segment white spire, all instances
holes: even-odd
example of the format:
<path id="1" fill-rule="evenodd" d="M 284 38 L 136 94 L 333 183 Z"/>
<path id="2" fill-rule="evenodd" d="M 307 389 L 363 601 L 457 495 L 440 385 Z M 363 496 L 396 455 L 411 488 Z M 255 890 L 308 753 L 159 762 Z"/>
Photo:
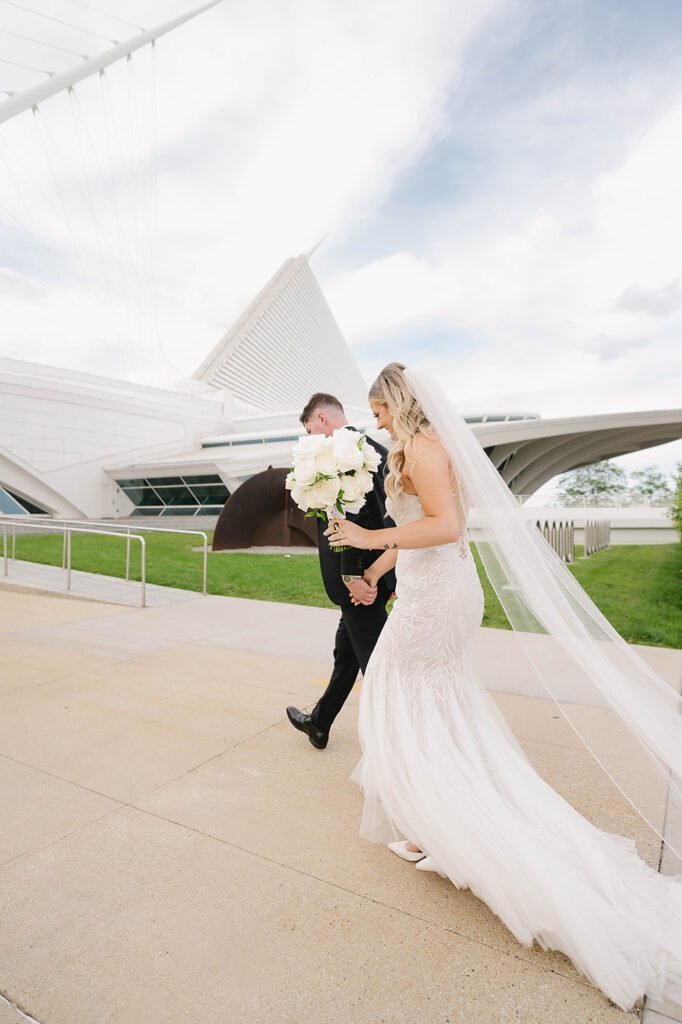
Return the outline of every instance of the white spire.
<path id="1" fill-rule="evenodd" d="M 237 399 L 256 411 L 275 412 L 302 408 L 313 393 L 322 391 L 333 394 L 349 407 L 364 408 L 367 404 L 367 387 L 308 263 L 306 255 L 287 260 L 256 297 L 193 376 L 216 387 L 229 389 Z"/>

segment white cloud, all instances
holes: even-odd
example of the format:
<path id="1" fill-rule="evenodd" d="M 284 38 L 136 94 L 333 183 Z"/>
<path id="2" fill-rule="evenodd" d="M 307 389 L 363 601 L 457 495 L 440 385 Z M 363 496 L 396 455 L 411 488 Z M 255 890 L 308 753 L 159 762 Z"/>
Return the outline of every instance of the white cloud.
<path id="1" fill-rule="evenodd" d="M 445 100 L 459 72 L 462 54 L 500 0 L 454 8 L 445 0 L 430 0 L 418 7 L 410 2 L 291 2 L 285 5 L 260 0 L 240 8 L 224 4 L 159 41 L 155 57 L 158 71 L 159 205 L 158 288 L 163 346 L 183 373 L 190 373 L 251 295 L 286 257 L 308 248 L 329 230 L 337 240 L 361 223 L 369 208 L 383 201 L 401 170 L 427 146 L 443 121 Z M 137 379 L 148 374 L 141 352 L 157 354 L 149 312 L 154 291 L 148 237 L 152 214 L 148 157 L 151 125 L 150 55 L 147 51 L 76 89 L 77 121 L 66 95 L 47 102 L 41 117 L 47 150 L 29 113 L 2 132 L 21 162 L 4 150 L 24 198 L 17 199 L 11 175 L 0 178 L 0 201 L 17 202 L 17 216 L 33 231 L 32 241 L 54 283 L 43 283 L 39 305 L 74 340 L 53 345 L 53 354 L 46 356 L 30 310 L 24 318 L 16 307 L 3 326 L 0 352 L 74 365 L 81 362 L 85 347 L 104 372 L 113 373 L 112 351 L 130 350 L 126 367 L 116 358 L 116 371 Z M 147 25 L 171 16 L 183 5 L 155 0 L 144 5 Z M 55 302 L 55 289 L 72 300 L 69 318 Z M 142 18 L 137 6 L 129 3 L 116 8 L 122 16 Z M 22 268 L 37 286 L 35 264 Z M 54 157 L 55 181 L 46 151 Z M 115 175 L 107 177 L 112 155 Z"/>
<path id="2" fill-rule="evenodd" d="M 629 285 L 618 298 L 615 303 L 615 307 L 621 309 L 647 312 L 655 316 L 663 317 L 682 309 L 682 277 L 678 277 L 661 286 L 648 288 L 637 284 Z"/>
<path id="3" fill-rule="evenodd" d="M 437 325 L 439 336 L 451 329 L 454 342 L 461 330 L 477 338 L 476 348 L 452 356 L 424 348 L 423 359 L 461 389 L 464 385 L 468 407 L 538 408 L 544 415 L 672 406 L 679 403 L 679 341 L 682 317 L 676 303 L 681 256 L 682 212 L 678 199 L 682 168 L 682 102 L 648 129 L 629 141 L 618 167 L 595 173 L 576 203 L 564 205 L 561 179 L 557 181 L 554 201 L 535 208 L 510 231 L 483 218 L 472 229 L 436 243 L 426 254 L 401 251 L 352 270 L 337 273 L 326 283 L 330 299 L 359 354 L 368 340 L 400 334 L 412 324 L 428 337 L 429 325 Z M 650 307 L 665 305 L 665 325 L 652 317 Z M 623 303 L 623 294 L 640 300 Z"/>

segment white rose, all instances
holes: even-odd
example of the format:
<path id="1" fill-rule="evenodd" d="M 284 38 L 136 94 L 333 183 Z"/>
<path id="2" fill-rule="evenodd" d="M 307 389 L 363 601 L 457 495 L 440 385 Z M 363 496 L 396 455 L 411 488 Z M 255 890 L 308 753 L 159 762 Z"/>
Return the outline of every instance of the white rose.
<path id="1" fill-rule="evenodd" d="M 341 489 L 343 492 L 343 499 L 344 504 L 349 503 L 355 503 L 364 498 L 366 492 L 362 485 L 362 481 L 358 479 L 357 473 L 354 475 L 345 475 L 341 477 Z"/>
<path id="2" fill-rule="evenodd" d="M 381 455 L 364 437 L 361 446 L 361 451 L 363 456 L 365 468 L 370 471 L 373 472 L 377 470 L 381 461 Z"/>
<path id="3" fill-rule="evenodd" d="M 307 499 L 311 508 L 325 509 L 330 509 L 335 503 L 338 497 L 340 486 L 339 477 L 335 477 L 327 480 L 321 480 L 308 489 Z"/>
<path id="4" fill-rule="evenodd" d="M 361 468 L 364 464 L 364 456 L 358 445 L 359 436 L 357 432 L 342 428 L 332 434 L 335 453 L 339 471 L 343 473 Z"/>
<path id="5" fill-rule="evenodd" d="M 328 439 L 323 435 L 312 435 L 304 434 L 298 440 L 293 448 L 294 459 L 301 457 L 308 458 L 314 458 L 318 451 L 327 443 Z"/>
<path id="6" fill-rule="evenodd" d="M 294 483 L 291 489 L 291 495 L 294 502 L 302 511 L 306 512 L 311 507 L 309 497 L 310 489 L 294 482 Z"/>
<path id="7" fill-rule="evenodd" d="M 291 490 L 295 482 L 294 473 L 292 469 L 287 475 L 285 482 L 285 489 Z"/>
<path id="8" fill-rule="evenodd" d="M 365 500 L 363 496 L 358 501 L 351 503 L 343 503 L 344 515 L 347 513 L 357 514 L 362 510 L 365 504 Z"/>
<path id="9" fill-rule="evenodd" d="M 295 463 L 293 471 L 295 481 L 302 486 L 307 486 L 313 483 L 317 475 L 318 470 L 314 459 L 306 457 L 299 457 Z"/>
<path id="10" fill-rule="evenodd" d="M 315 464 L 317 472 L 329 476 L 335 476 L 338 472 L 338 462 L 331 437 L 329 440 L 329 443 L 318 451 L 315 457 Z"/>
<path id="11" fill-rule="evenodd" d="M 355 477 L 358 482 L 358 485 L 361 489 L 363 494 L 366 494 L 373 489 L 374 483 L 372 473 L 366 468 L 357 471 Z"/>

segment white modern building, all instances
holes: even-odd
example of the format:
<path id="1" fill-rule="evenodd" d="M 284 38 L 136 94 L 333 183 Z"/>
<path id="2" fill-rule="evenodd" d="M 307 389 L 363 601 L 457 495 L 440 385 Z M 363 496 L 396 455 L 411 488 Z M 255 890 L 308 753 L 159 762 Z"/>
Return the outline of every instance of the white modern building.
<path id="1" fill-rule="evenodd" d="M 218 514 L 228 496 L 246 479 L 270 466 L 283 467 L 289 465 L 291 445 L 302 429 L 297 416 L 313 391 L 330 391 L 342 400 L 350 420 L 359 426 L 371 426 L 366 385 L 305 256 L 286 260 L 181 390 L 155 388 L 14 360 L 0 359 L 0 512 L 92 518 Z M 671 441 L 682 436 L 682 409 L 548 419 L 529 413 L 491 414 L 467 417 L 475 433 L 512 491 L 530 495 L 557 474 L 585 464 Z"/>

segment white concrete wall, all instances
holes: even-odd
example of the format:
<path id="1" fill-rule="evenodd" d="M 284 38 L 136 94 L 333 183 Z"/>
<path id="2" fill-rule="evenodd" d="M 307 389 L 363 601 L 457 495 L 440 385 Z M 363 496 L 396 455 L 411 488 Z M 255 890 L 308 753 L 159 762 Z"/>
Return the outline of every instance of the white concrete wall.
<path id="1" fill-rule="evenodd" d="M 573 521 L 576 530 L 575 537 L 576 543 L 583 543 L 584 535 L 583 528 L 586 520 L 594 521 L 609 520 L 611 528 L 611 544 L 668 544 L 680 542 L 680 535 L 673 526 L 667 508 L 644 506 L 620 507 L 597 506 L 593 507 L 539 507 L 525 506 L 527 513 L 541 521 Z"/>
<path id="2" fill-rule="evenodd" d="M 60 515 L 97 517 L 124 515 L 133 509 L 128 499 L 117 488 L 108 470 L 118 459 L 123 462 L 153 459 L 176 449 L 193 449 L 207 432 L 228 431 L 231 423 L 225 416 L 222 402 L 143 387 L 0 359 L 0 483 Z"/>

